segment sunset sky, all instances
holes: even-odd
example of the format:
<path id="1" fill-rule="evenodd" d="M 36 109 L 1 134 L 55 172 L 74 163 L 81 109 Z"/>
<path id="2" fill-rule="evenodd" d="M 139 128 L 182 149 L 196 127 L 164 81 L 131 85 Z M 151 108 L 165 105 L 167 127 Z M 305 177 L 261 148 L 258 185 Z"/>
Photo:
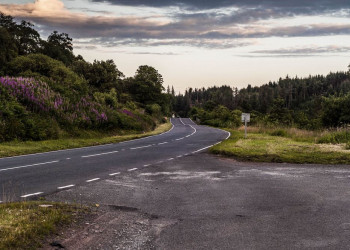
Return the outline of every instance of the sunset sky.
<path id="1" fill-rule="evenodd" d="M 225 84 L 240 88 L 249 85 L 260 85 L 287 75 L 304 77 L 313 74 L 325 74 L 331 71 L 345 71 L 350 61 L 350 0 L 297 0 L 293 1 L 267 0 L 110 0 L 0 0 L 0 11 L 18 18 L 32 21 L 45 39 L 54 30 L 67 33 L 74 39 L 74 53 L 83 55 L 88 61 L 113 59 L 121 71 L 127 76 L 133 76 L 139 65 L 152 65 L 163 75 L 165 86 L 173 85 L 176 91 L 183 91 L 189 87 L 205 87 Z"/>

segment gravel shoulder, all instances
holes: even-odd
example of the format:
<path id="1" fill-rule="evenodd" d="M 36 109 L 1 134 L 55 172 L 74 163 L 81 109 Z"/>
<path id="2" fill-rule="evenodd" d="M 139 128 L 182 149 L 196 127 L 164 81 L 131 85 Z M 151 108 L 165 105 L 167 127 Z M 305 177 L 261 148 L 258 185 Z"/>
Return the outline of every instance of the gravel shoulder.
<path id="1" fill-rule="evenodd" d="M 98 182 L 63 191 L 46 197 L 49 200 L 80 203 L 94 207 L 94 214 L 51 239 L 45 244 L 44 249 L 58 249 L 49 245 L 55 240 L 67 249 L 308 249 L 312 248 L 323 249 L 347 249 L 350 244 L 350 166 L 255 163 L 239 162 L 202 153 L 179 158 L 173 161 L 151 166 L 134 172 L 129 172 Z"/>

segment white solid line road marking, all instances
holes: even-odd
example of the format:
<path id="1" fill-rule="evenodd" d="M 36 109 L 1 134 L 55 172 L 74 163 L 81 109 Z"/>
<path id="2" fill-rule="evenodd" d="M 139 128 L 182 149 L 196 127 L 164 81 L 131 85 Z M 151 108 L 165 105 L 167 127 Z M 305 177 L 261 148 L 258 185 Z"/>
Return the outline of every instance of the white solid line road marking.
<path id="1" fill-rule="evenodd" d="M 121 173 L 119 172 L 115 173 L 109 174 L 109 176 L 113 176 L 118 175 Z"/>
<path id="2" fill-rule="evenodd" d="M 95 178 L 93 179 L 88 180 L 85 182 L 91 182 L 96 181 L 101 179 L 99 178 Z"/>
<path id="3" fill-rule="evenodd" d="M 133 168 L 128 170 L 129 172 L 137 170 L 139 168 Z"/>
<path id="4" fill-rule="evenodd" d="M 44 192 L 36 192 L 38 193 L 27 194 L 20 197 L 22 198 L 26 198 L 27 197 L 39 195 L 43 193 Z"/>
<path id="5" fill-rule="evenodd" d="M 33 164 L 21 166 L 8 168 L 4 169 L 0 169 L 0 172 L 5 171 L 16 169 L 25 168 L 33 166 L 36 166 L 50 164 L 60 162 L 57 160 L 55 161 L 40 163 Z"/>
<path id="6" fill-rule="evenodd" d="M 96 154 L 89 155 L 81 156 L 82 158 L 86 158 L 98 156 L 111 154 L 120 152 L 118 151 L 110 151 L 112 152 L 108 152 Z"/>
<path id="7" fill-rule="evenodd" d="M 144 167 L 147 167 L 151 165 L 152 164 L 148 164 L 144 165 Z"/>
<path id="8" fill-rule="evenodd" d="M 211 147 L 215 145 L 211 145 L 206 147 L 205 147 L 198 150 L 197 151 L 193 151 L 192 153 L 196 153 L 202 151 Z"/>
<path id="9" fill-rule="evenodd" d="M 10 157 L 6 157 L 0 158 L 0 161 L 6 159 L 16 158 L 32 156 L 37 155 L 47 154 L 64 151 L 73 151 L 80 150 L 88 148 L 103 147 L 111 145 L 126 143 L 134 141 L 141 140 L 145 139 L 162 135 L 168 133 L 173 130 L 175 126 L 172 123 L 172 128 L 169 130 L 163 133 L 151 136 L 141 138 L 117 143 L 112 143 L 100 145 L 90 146 L 75 148 L 69 149 L 55 150 L 46 152 L 29 154 L 25 155 L 14 156 Z M 171 123 L 171 118 L 170 121 Z"/>
<path id="10" fill-rule="evenodd" d="M 175 139 L 176 141 L 184 139 L 186 137 L 182 137 L 182 138 Z"/>
<path id="11" fill-rule="evenodd" d="M 60 187 L 57 188 L 59 189 L 64 189 L 76 186 L 73 184 L 69 185 Z"/>
<path id="12" fill-rule="evenodd" d="M 158 145 L 161 145 L 169 143 L 167 142 L 161 142 L 163 143 L 158 143 Z"/>
<path id="13" fill-rule="evenodd" d="M 133 148 L 129 148 L 132 150 L 144 148 L 147 148 L 153 146 L 152 144 L 150 145 L 142 146 Z"/>

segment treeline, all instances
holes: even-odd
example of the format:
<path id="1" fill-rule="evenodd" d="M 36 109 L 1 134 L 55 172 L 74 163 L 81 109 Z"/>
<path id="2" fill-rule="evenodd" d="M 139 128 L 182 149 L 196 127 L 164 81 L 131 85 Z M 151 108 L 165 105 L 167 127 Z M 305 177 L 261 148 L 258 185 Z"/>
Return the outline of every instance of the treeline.
<path id="1" fill-rule="evenodd" d="M 139 67 L 134 76 L 126 78 L 118 68 L 113 60 L 100 61 L 96 60 L 92 63 L 85 61 L 83 57 L 74 55 L 72 38 L 67 34 L 54 31 L 46 40 L 42 39 L 31 23 L 26 21 L 16 22 L 13 17 L 0 13 L 0 77 L 0 120 L 0 141 L 17 139 L 24 140 L 40 140 L 60 137 L 62 135 L 71 135 L 78 134 L 82 130 L 100 130 L 104 131 L 129 130 L 146 131 L 154 128 L 158 122 L 164 121 L 164 116 L 170 116 L 172 109 L 172 95 L 164 92 L 162 75 L 153 67 L 145 65 Z"/>
<path id="2" fill-rule="evenodd" d="M 317 75 L 304 78 L 280 78 L 278 82 L 270 82 L 259 87 L 249 86 L 240 90 L 226 86 L 197 89 L 188 88 L 184 94 L 176 96 L 174 110 L 181 116 L 191 116 L 202 123 L 217 126 L 240 126 L 240 113 L 245 112 L 252 113 L 252 122 L 273 126 L 277 125 L 282 126 L 293 126 L 306 129 L 316 129 L 346 126 L 350 124 L 350 76 L 349 72 L 339 72 L 335 73 L 331 73 L 326 76 Z"/>

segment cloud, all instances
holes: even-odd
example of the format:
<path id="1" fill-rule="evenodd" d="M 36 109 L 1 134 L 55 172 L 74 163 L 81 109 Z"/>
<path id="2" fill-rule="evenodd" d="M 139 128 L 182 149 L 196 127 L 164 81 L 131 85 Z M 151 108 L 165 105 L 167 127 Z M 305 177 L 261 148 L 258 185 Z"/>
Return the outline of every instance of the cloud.
<path id="1" fill-rule="evenodd" d="M 311 46 L 300 47 L 288 48 L 284 48 L 268 50 L 259 50 L 253 51 L 250 53 L 254 55 L 249 55 L 247 56 L 256 57 L 297 57 L 314 56 L 318 56 L 324 54 L 328 54 L 349 53 L 350 51 L 350 46 L 339 46 L 335 45 L 323 46 L 309 45 Z"/>
<path id="2" fill-rule="evenodd" d="M 155 16 L 125 16 L 121 17 L 108 15 L 101 13 L 94 15 L 73 12 L 66 8 L 61 0 L 37 0 L 33 3 L 23 4 L 0 4 L 0 11 L 10 15 L 32 21 L 39 25 L 46 32 L 57 30 L 68 33 L 75 39 L 90 39 L 90 45 L 96 44 L 109 47 L 120 46 L 141 46 L 145 47 L 168 46 L 186 46 L 223 49 L 247 46 L 253 43 L 252 38 L 281 37 L 302 37 L 340 35 L 350 35 L 350 23 L 326 23 L 290 25 L 276 23 L 272 25 L 259 21 L 291 17 L 297 13 L 316 11 L 306 7 L 316 4 L 316 1 L 305 1 L 297 0 L 292 2 L 272 0 L 268 1 L 249 0 L 245 1 L 231 1 L 227 0 L 209 1 L 166 1 L 161 0 L 151 1 L 132 1 L 122 0 L 109 1 L 114 3 L 133 6 L 138 5 L 156 6 L 156 7 L 177 5 L 194 7 L 203 5 L 203 9 L 212 6 L 221 7 L 234 5 L 243 7 L 236 9 L 216 9 L 212 11 L 199 12 L 193 11 L 185 11 Z M 339 0 L 331 1 L 320 0 L 318 9 L 330 8 L 326 10 L 350 6 L 350 1 L 343 1 Z M 300 8 L 304 2 L 305 8 Z"/>
<path id="3" fill-rule="evenodd" d="M 131 6 L 139 6 L 156 7 L 160 8 L 165 7 L 176 6 L 182 8 L 205 10 L 206 9 L 216 9 L 228 7 L 261 7 L 294 8 L 298 9 L 303 8 L 323 9 L 324 10 L 348 8 L 350 7 L 350 2 L 346 0 L 307 0 L 309 1 L 301 0 L 288 1 L 282 0 L 178 0 L 111 0 L 90 0 L 93 2 L 105 2 L 116 5 Z"/>

